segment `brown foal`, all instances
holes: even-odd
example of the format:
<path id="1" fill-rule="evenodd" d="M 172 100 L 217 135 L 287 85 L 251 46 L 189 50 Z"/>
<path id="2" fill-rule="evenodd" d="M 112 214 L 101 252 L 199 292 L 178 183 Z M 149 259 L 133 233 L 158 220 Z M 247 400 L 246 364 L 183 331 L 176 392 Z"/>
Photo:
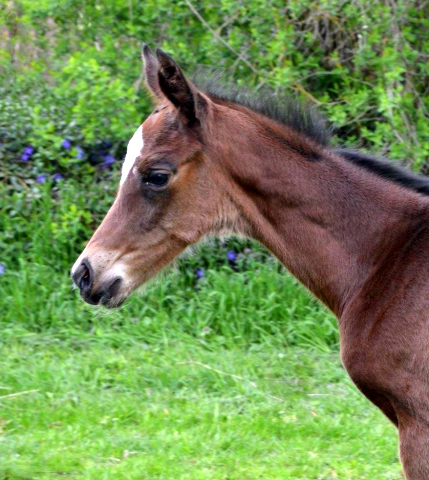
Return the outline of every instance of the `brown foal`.
<path id="1" fill-rule="evenodd" d="M 72 269 L 73 278 L 87 303 L 118 306 L 139 286 L 159 271 L 188 247 L 207 236 L 227 232 L 248 236 L 262 242 L 310 290 L 335 313 L 339 320 L 342 362 L 357 387 L 399 428 L 400 454 L 408 480 L 429 480 L 429 181 L 382 161 L 356 152 L 330 148 L 329 133 L 315 114 L 292 103 L 283 108 L 267 97 L 254 99 L 240 92 L 223 91 L 221 86 L 197 87 L 185 78 L 177 64 L 163 52 L 157 49 L 157 59 L 146 46 L 144 54 L 147 85 L 158 103 L 155 110 L 138 129 L 129 144 L 118 193 L 112 206 Z"/>

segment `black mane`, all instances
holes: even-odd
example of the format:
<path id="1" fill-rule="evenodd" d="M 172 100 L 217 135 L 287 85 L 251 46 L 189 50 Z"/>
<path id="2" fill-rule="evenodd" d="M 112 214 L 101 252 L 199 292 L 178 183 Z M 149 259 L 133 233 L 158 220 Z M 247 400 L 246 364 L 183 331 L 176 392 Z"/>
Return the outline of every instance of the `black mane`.
<path id="1" fill-rule="evenodd" d="M 213 98 L 232 102 L 246 107 L 254 111 L 292 128 L 323 146 L 328 146 L 331 138 L 331 131 L 325 118 L 310 106 L 289 98 L 280 97 L 269 91 L 264 90 L 259 92 L 253 92 L 219 80 L 215 73 L 210 75 L 197 73 L 193 80 L 197 87 L 199 89 Z"/>
<path id="2" fill-rule="evenodd" d="M 205 74 L 197 73 L 193 81 L 198 88 L 213 98 L 232 102 L 246 107 L 256 112 L 266 116 L 278 122 L 288 126 L 325 147 L 330 147 L 331 130 L 325 118 L 313 108 L 298 101 L 287 98 L 280 98 L 271 92 L 263 91 L 255 93 L 223 81 L 215 74 Z M 391 163 L 386 159 L 364 153 L 356 150 L 339 148 L 334 150 L 336 154 L 340 155 L 346 160 L 374 174 L 421 194 L 429 195 L 429 178 L 420 176 L 406 169 Z"/>
<path id="3" fill-rule="evenodd" d="M 343 149 L 338 149 L 334 151 L 350 162 L 367 170 L 377 175 L 414 191 L 425 195 L 429 195 L 429 178 L 417 175 L 406 169 L 396 165 L 382 158 L 365 154 L 355 150 Z"/>

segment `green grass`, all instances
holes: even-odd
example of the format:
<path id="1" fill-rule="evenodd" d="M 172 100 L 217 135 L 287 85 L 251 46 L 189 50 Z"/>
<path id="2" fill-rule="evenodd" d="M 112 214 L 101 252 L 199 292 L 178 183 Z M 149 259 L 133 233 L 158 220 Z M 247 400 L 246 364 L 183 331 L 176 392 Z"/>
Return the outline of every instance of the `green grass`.
<path id="1" fill-rule="evenodd" d="M 401 479 L 395 428 L 354 387 L 339 364 L 338 335 L 335 319 L 262 251 L 254 247 L 241 258 L 233 271 L 224 257 L 230 245 L 207 245 L 177 265 L 175 272 L 157 280 L 141 295 L 134 295 L 121 310 L 112 312 L 85 305 L 71 288 L 68 269 L 99 218 L 92 215 L 92 204 L 77 194 L 77 187 L 67 183 L 52 197 L 49 189 L 39 191 L 0 195 L 0 225 L 0 264 L 6 264 L 6 271 L 0 278 L 0 480 L 27 480 L 65 478 L 104 480 L 161 480 L 388 479 Z M 106 192 L 103 186 L 94 186 L 94 203 Z M 194 268 L 204 267 L 206 276 L 197 282 Z"/>
<path id="2" fill-rule="evenodd" d="M 30 390 L 21 396 L 1 398 L 0 478 L 50 479 L 66 474 L 85 479 L 214 479 L 388 479 L 400 479 L 395 430 L 386 419 L 356 391 L 341 368 L 337 354 L 297 349 L 285 350 L 262 345 L 249 349 L 218 349 L 210 351 L 196 341 L 168 342 L 150 346 L 143 344 L 114 349 L 101 343 L 83 341 L 78 348 L 49 336 L 33 335 L 5 345 L 1 353 L 1 395 Z"/>

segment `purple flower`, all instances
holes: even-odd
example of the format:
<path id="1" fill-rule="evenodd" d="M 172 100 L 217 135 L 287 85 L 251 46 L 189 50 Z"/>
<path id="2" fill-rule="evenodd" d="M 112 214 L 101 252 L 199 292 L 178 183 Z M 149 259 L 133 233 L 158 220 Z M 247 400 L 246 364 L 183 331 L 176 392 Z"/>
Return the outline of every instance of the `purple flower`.
<path id="1" fill-rule="evenodd" d="M 0 275 L 3 275 L 5 272 L 6 267 L 4 265 L 0 264 Z"/>
<path id="2" fill-rule="evenodd" d="M 77 151 L 76 158 L 81 159 L 83 158 L 84 153 L 83 149 L 79 146 L 77 146 L 76 149 Z"/>
<path id="3" fill-rule="evenodd" d="M 63 180 L 64 177 L 59 173 L 57 173 L 53 175 L 53 179 L 54 181 L 58 181 Z"/>
<path id="4" fill-rule="evenodd" d="M 235 262 L 237 257 L 237 255 L 235 251 L 233 250 L 229 250 L 227 253 L 227 257 L 230 262 Z"/>
<path id="5" fill-rule="evenodd" d="M 37 175 L 36 182 L 41 184 L 45 183 L 47 176 L 46 174 L 42 174 L 38 176 Z"/>
<path id="6" fill-rule="evenodd" d="M 108 154 L 108 155 L 103 156 L 104 160 L 101 164 L 101 168 L 106 168 L 111 165 L 115 162 L 115 158 L 112 155 Z"/>
<path id="7" fill-rule="evenodd" d="M 24 151 L 21 157 L 21 159 L 23 162 L 27 162 L 33 154 L 34 153 L 34 149 L 33 147 L 29 145 L 30 146 L 25 147 Z"/>
<path id="8" fill-rule="evenodd" d="M 66 149 L 70 149 L 71 148 L 71 144 L 70 140 L 66 139 L 64 139 L 62 143 L 62 147 Z"/>
<path id="9" fill-rule="evenodd" d="M 200 268 L 196 270 L 195 273 L 198 279 L 201 279 L 204 275 L 204 270 Z"/>

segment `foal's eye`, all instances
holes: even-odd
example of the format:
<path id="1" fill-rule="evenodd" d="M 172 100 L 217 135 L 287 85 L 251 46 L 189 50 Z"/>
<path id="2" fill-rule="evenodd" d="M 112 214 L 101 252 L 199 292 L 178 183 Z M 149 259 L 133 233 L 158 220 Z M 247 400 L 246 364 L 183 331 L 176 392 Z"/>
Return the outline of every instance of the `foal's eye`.
<path id="1" fill-rule="evenodd" d="M 163 172 L 153 171 L 155 172 L 151 172 L 145 176 L 144 181 L 145 184 L 150 186 L 157 187 L 161 187 L 165 186 L 168 182 L 169 178 L 169 174 L 164 172 Z"/>

